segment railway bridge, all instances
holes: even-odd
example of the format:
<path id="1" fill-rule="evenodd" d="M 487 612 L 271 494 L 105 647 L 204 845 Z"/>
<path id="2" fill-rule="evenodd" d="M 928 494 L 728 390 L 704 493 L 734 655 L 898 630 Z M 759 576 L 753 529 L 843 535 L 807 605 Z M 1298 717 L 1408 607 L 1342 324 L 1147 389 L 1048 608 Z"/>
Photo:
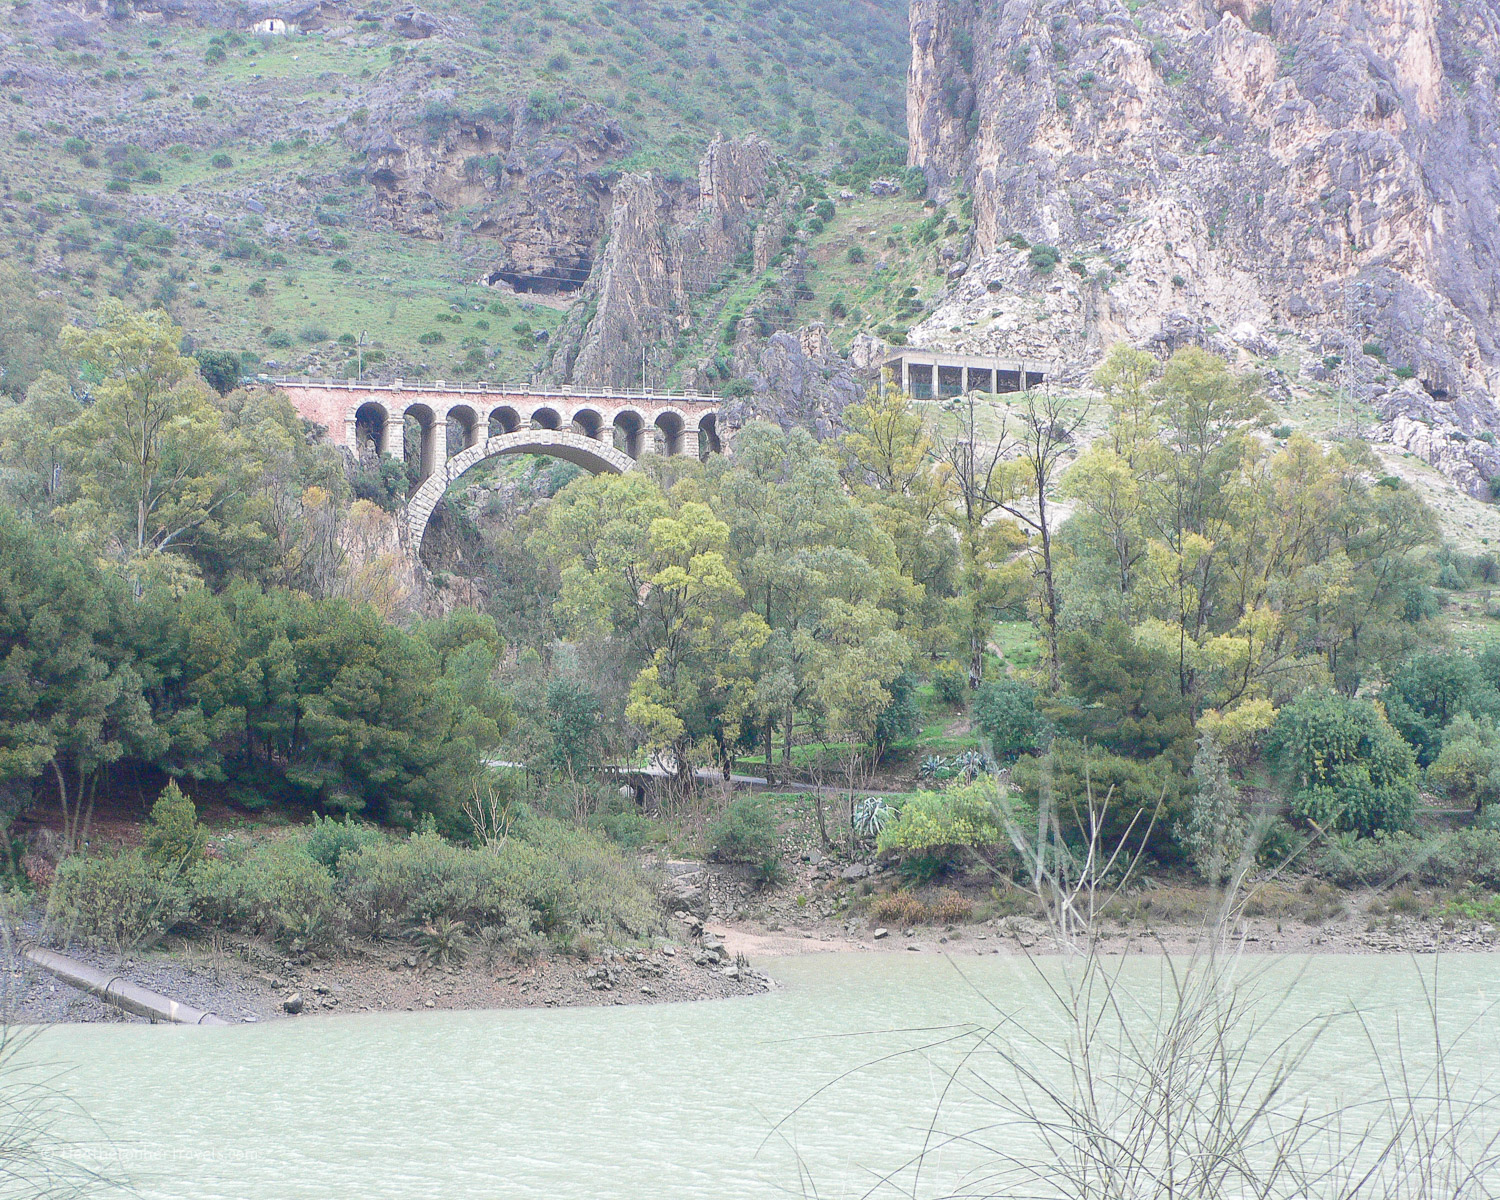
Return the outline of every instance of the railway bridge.
<path id="1" fill-rule="evenodd" d="M 286 393 L 303 418 L 326 427 L 332 441 L 358 456 L 369 449 L 416 466 L 420 484 L 407 502 L 406 525 L 412 547 L 419 552 L 430 516 L 449 486 L 472 467 L 499 454 L 541 453 L 572 462 L 596 474 L 629 471 L 642 453 L 698 456 L 723 451 L 718 425 L 719 398 L 691 393 L 445 384 L 317 382 L 291 379 L 270 381 Z"/>

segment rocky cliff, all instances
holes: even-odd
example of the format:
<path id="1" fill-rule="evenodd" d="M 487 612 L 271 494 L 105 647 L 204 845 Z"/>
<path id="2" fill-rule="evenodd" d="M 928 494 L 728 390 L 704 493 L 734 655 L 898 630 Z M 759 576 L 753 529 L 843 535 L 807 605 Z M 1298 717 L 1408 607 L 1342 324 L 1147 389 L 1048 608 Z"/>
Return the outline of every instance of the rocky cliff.
<path id="1" fill-rule="evenodd" d="M 363 143 L 367 177 L 373 185 L 376 214 L 402 233 L 431 238 L 443 238 L 450 215 L 463 209 L 467 227 L 480 241 L 479 259 L 485 282 L 506 284 L 520 293 L 563 293 L 578 291 L 589 277 L 609 195 L 606 179 L 610 162 L 627 148 L 619 125 L 596 107 L 588 104 L 563 117 L 518 100 L 502 110 L 471 114 L 451 110 L 452 88 L 430 90 L 424 120 L 382 125 Z"/>
<path id="2" fill-rule="evenodd" d="M 1500 470 L 1500 456 L 1481 435 L 1500 428 L 1500 353 L 1493 322 L 1500 299 L 1500 141 L 1495 103 L 1500 81 L 1500 5 L 1487 0 L 1069 0 L 912 0 L 909 114 L 911 162 L 925 171 L 940 197 L 972 196 L 974 231 L 968 272 L 916 339 L 1055 362 L 1062 374 L 1080 374 L 1107 345 L 1121 339 L 1168 348 L 1187 339 L 1262 358 L 1294 336 L 1302 376 L 1338 385 L 1385 418 L 1385 436 L 1433 462 L 1477 495 Z"/>
<path id="3" fill-rule="evenodd" d="M 553 366 L 555 376 L 584 386 L 639 387 L 643 377 L 642 351 L 646 350 L 645 376 L 663 365 L 649 357 L 672 347 L 693 322 L 693 297 L 703 295 L 739 255 L 757 255 L 757 233 L 771 194 L 775 157 L 769 141 L 753 136 L 734 141 L 715 138 L 703 156 L 697 180 L 671 184 L 650 172 L 624 175 L 612 190 L 604 246 L 586 306 L 574 315 L 561 338 Z"/>

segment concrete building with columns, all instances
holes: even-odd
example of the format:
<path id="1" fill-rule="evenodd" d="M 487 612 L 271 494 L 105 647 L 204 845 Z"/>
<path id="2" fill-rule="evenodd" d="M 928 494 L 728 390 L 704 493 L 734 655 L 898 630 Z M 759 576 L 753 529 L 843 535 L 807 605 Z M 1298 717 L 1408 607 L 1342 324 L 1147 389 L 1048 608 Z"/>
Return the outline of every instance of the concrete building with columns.
<path id="1" fill-rule="evenodd" d="M 915 399 L 940 400 L 977 391 L 995 394 L 1016 393 L 1040 386 L 1048 378 L 1044 364 L 935 350 L 907 347 L 894 352 L 881 364 L 882 369 L 900 380 L 902 391 Z"/>

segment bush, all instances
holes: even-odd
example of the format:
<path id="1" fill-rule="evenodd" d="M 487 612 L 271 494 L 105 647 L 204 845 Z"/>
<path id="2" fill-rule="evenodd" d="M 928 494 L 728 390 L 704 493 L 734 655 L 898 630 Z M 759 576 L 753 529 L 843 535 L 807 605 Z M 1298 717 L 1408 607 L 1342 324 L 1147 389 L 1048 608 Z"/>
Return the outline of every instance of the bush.
<path id="1" fill-rule="evenodd" d="M 1268 752 L 1289 791 L 1293 813 L 1327 830 L 1369 834 L 1406 828 L 1413 822 L 1418 802 L 1413 751 L 1372 702 L 1352 700 L 1330 691 L 1309 691 L 1282 710 L 1268 738 Z"/>
<path id="2" fill-rule="evenodd" d="M 226 153 L 222 152 L 218 152 L 213 155 L 210 160 L 210 165 L 217 169 L 226 169 L 230 168 L 234 165 L 232 157 Z"/>
<path id="3" fill-rule="evenodd" d="M 973 904 L 966 898 L 954 892 L 944 890 L 929 906 L 930 919 L 933 923 L 943 925 L 956 925 L 967 921 L 973 916 Z"/>
<path id="4" fill-rule="evenodd" d="M 221 396 L 226 395 L 238 386 L 241 375 L 241 360 L 239 355 L 231 351 L 199 350 L 194 355 L 200 373 L 206 382 Z M 256 288 L 252 285 L 250 289 L 253 295 Z M 260 294 L 265 294 L 262 280 L 262 285 Z"/>
<path id="5" fill-rule="evenodd" d="M 303 851 L 313 860 L 331 871 L 336 872 L 344 856 L 384 841 L 384 835 L 374 826 L 355 822 L 351 815 L 346 814 L 342 821 L 329 817 L 315 816 L 312 825 L 303 840 Z"/>
<path id="6" fill-rule="evenodd" d="M 483 857 L 452 844 L 434 832 L 420 832 L 403 841 L 374 841 L 340 857 L 338 871 L 339 887 L 357 924 L 373 935 L 391 933 L 393 928 L 424 924 L 440 917 L 463 919 L 482 916 L 499 920 L 514 915 L 503 912 L 494 893 L 493 856 Z"/>
<path id="7" fill-rule="evenodd" d="M 866 262 L 866 252 L 860 247 L 854 246 L 849 248 L 847 255 L 847 260 L 850 264 L 859 265 Z"/>
<path id="8" fill-rule="evenodd" d="M 192 880 L 193 911 L 203 923 L 287 942 L 297 938 L 308 944 L 327 944 L 341 939 L 347 928 L 347 912 L 334 894 L 334 877 L 326 867 L 310 858 L 300 844 L 291 840 L 258 847 L 234 859 L 206 862 Z"/>
<path id="9" fill-rule="evenodd" d="M 927 922 L 929 911 L 925 903 L 908 890 L 902 890 L 879 897 L 872 906 L 872 913 L 877 923 L 901 926 L 912 926 Z"/>
<path id="10" fill-rule="evenodd" d="M 951 661 L 945 661 L 933 669 L 931 680 L 937 697 L 945 703 L 962 709 L 969 701 L 968 672 L 961 664 Z"/>
<path id="11" fill-rule="evenodd" d="M 1315 858 L 1318 872 L 1333 882 L 1343 887 L 1385 885 L 1402 878 L 1428 886 L 1445 887 L 1473 884 L 1500 890 L 1500 830 L 1473 828 L 1449 834 L 1420 837 L 1404 832 L 1360 838 L 1348 833 L 1328 839 Z"/>
<path id="12" fill-rule="evenodd" d="M 1044 244 L 1038 244 L 1031 247 L 1028 257 L 1030 264 L 1037 272 L 1045 275 L 1050 274 L 1061 260 L 1061 253 L 1056 247 Z"/>
<path id="13" fill-rule="evenodd" d="M 875 732 L 875 744 L 883 750 L 895 745 L 914 740 L 920 731 L 920 713 L 916 697 L 917 679 L 909 672 L 902 671 L 890 684 L 891 702 L 877 717 Z"/>
<path id="14" fill-rule="evenodd" d="M 1037 690 L 1026 683 L 1014 680 L 1003 680 L 983 685 L 976 694 L 973 705 L 975 722 L 990 742 L 992 752 L 998 761 L 1009 761 L 1040 746 L 1043 740 L 1044 720 L 1037 707 Z"/>
<path id="15" fill-rule="evenodd" d="M 161 867 L 181 871 L 195 866 L 201 858 L 206 840 L 206 832 L 198 820 L 193 802 L 180 789 L 174 779 L 164 788 L 154 805 L 145 832 L 145 851 L 150 860 Z"/>
<path id="16" fill-rule="evenodd" d="M 774 817 L 767 802 L 757 797 L 742 797 L 731 802 L 709 833 L 709 844 L 712 856 L 720 861 L 750 864 L 754 868 L 757 878 L 763 882 L 772 882 L 779 874 L 778 834 Z"/>
<path id="17" fill-rule="evenodd" d="M 108 856 L 73 855 L 58 866 L 49 901 L 48 921 L 67 940 L 76 936 L 95 946 L 107 946 L 119 952 L 147 947 L 183 921 L 188 911 L 187 893 L 172 873 L 164 872 L 139 850 Z"/>
<path id="18" fill-rule="evenodd" d="M 1006 840 L 995 785 L 987 779 L 951 788 L 941 792 L 917 791 L 902 807 L 898 817 L 882 830 L 877 840 L 878 852 L 902 855 L 904 869 L 912 878 L 931 878 L 954 865 L 968 853 L 993 854 Z"/>

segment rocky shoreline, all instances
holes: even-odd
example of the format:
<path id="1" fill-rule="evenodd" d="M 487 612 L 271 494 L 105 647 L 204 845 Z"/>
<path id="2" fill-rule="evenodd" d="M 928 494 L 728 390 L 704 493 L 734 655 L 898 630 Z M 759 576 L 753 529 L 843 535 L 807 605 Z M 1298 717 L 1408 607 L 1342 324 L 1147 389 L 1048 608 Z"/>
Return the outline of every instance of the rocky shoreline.
<path id="1" fill-rule="evenodd" d="M 887 928 L 848 909 L 847 898 L 866 885 L 873 869 L 803 860 L 779 889 L 758 892 L 733 868 L 682 862 L 662 863 L 669 920 L 666 935 L 639 949 L 604 948 L 585 957 L 552 953 L 525 963 L 502 958 L 487 962 L 472 954 L 463 962 L 433 963 L 401 941 L 359 941 L 334 954 L 284 951 L 257 939 L 176 942 L 125 958 L 74 946 L 67 953 L 150 989 L 238 1024 L 312 1015 L 435 1010 L 473 1010 L 672 1003 L 751 996 L 774 989 L 772 960 L 810 953 L 921 953 L 959 956 L 1048 954 L 1058 950 L 1044 921 L 1025 913 L 992 916 L 970 923 Z M 1331 893 L 1314 897 L 1289 889 L 1269 897 L 1236 927 L 1237 947 L 1247 954 L 1381 954 L 1494 953 L 1500 949 L 1500 932 L 1493 923 L 1444 916 L 1436 906 L 1423 913 L 1396 912 L 1381 893 Z M 1171 888 L 1145 893 L 1155 907 L 1133 897 L 1130 908 L 1101 922 L 1101 943 L 1106 954 L 1187 952 L 1203 941 L 1198 913 L 1208 905 L 1206 894 Z M 5 1011 L 10 1022 L 24 1024 L 123 1022 L 139 1020 L 61 982 L 12 952 L 5 956 Z"/>
<path id="2" fill-rule="evenodd" d="M 474 1010 L 687 1002 L 761 994 L 775 985 L 746 961 L 737 961 L 720 938 L 685 925 L 651 948 L 603 951 L 587 960 L 554 954 L 523 964 L 504 959 L 488 965 L 473 957 L 462 963 L 432 964 L 399 942 L 361 942 L 337 954 L 287 954 L 256 940 L 236 940 L 219 947 L 188 941 L 124 957 L 72 945 L 66 953 L 170 998 L 210 1012 L 230 1023 L 252 1023 L 307 1015 L 439 1010 Z M 12 953 L 5 956 L 5 1014 L 14 1024 L 115 1023 L 142 1021 L 64 983 Z"/>

